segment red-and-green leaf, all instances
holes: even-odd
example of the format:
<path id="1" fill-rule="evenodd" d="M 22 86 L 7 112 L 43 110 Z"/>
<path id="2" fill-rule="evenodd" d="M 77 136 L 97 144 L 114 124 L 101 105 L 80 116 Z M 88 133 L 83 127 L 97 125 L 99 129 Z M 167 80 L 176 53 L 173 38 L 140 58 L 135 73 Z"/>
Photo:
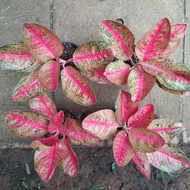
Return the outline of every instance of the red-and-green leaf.
<path id="1" fill-rule="evenodd" d="M 106 20 L 102 22 L 101 27 L 102 34 L 106 42 L 110 45 L 113 50 L 114 53 L 117 58 L 124 61 L 131 58 L 131 57 L 133 53 L 134 43 L 135 39 L 134 36 L 130 30 L 124 25 L 118 22 L 110 20 Z"/>
<path id="2" fill-rule="evenodd" d="M 149 180 L 151 177 L 151 168 L 150 163 L 149 161 L 146 153 L 140 152 L 136 151 L 138 152 L 135 152 L 133 157 L 132 159 L 135 164 L 140 171 L 141 171 L 143 175 L 147 177 Z"/>
<path id="3" fill-rule="evenodd" d="M 68 139 L 72 144 L 79 145 L 93 146 L 97 144 L 100 140 L 100 138 L 90 133 L 80 126 L 75 119 L 69 118 L 67 118 L 65 125 L 65 133 Z"/>
<path id="4" fill-rule="evenodd" d="M 102 140 L 106 140 L 113 136 L 117 132 L 117 128 L 118 128 L 121 126 L 117 123 L 114 112 L 112 110 L 108 109 L 103 109 L 105 110 L 100 110 L 89 115 L 82 121 L 82 127 L 88 131 L 96 136 L 97 136 Z"/>
<path id="5" fill-rule="evenodd" d="M 139 63 L 143 68 L 143 70 L 152 75 L 156 77 L 162 77 L 168 79 L 176 79 L 176 77 L 172 69 L 170 68 L 169 68 L 163 64 L 155 60 L 150 60 L 145 62 L 141 62 Z"/>
<path id="6" fill-rule="evenodd" d="M 114 56 L 111 49 L 107 43 L 103 42 L 88 42 L 79 46 L 78 46 L 73 55 L 73 61 L 76 66 L 81 70 L 83 71 L 87 71 L 101 68 L 102 66 L 106 65 L 111 62 L 114 58 Z"/>
<path id="7" fill-rule="evenodd" d="M 51 98 L 50 99 L 46 93 L 43 93 L 38 96 L 30 99 L 29 100 L 29 105 L 32 111 L 37 113 L 41 114 L 49 119 L 51 119 L 51 117 L 57 113 L 57 110 L 55 104 Z"/>
<path id="8" fill-rule="evenodd" d="M 172 144 L 168 144 L 170 143 L 166 144 L 163 147 L 157 151 L 153 153 L 149 153 L 147 154 L 149 162 L 155 167 L 165 172 L 170 173 L 177 173 L 185 169 L 190 167 L 190 161 L 183 151 L 178 147 Z"/>
<path id="9" fill-rule="evenodd" d="M 121 90 L 120 89 L 119 94 L 116 100 L 115 107 L 115 112 L 116 118 L 119 124 L 120 123 L 121 125 L 126 124 L 127 124 L 127 122 L 130 116 L 134 114 L 138 109 L 138 104 L 134 102 L 131 101 L 131 95 L 127 92 L 123 90 Z"/>
<path id="10" fill-rule="evenodd" d="M 37 59 L 45 63 L 46 62 L 54 59 L 58 60 L 61 55 L 63 51 L 63 46 L 59 38 L 51 31 L 43 26 L 33 23 L 24 23 L 23 28 L 23 34 L 24 42 L 28 48 L 31 54 Z"/>
<path id="11" fill-rule="evenodd" d="M 134 154 L 134 152 L 132 148 L 132 146 L 129 140 L 128 139 L 126 132 L 123 130 L 119 132 L 118 132 L 115 138 L 114 137 L 113 146 L 113 152 L 114 158 L 116 162 L 119 167 L 123 167 L 123 166 L 127 165 L 132 158 Z"/>
<path id="12" fill-rule="evenodd" d="M 12 100 L 17 101 L 27 101 L 27 100 L 36 96 L 44 92 L 44 90 L 40 83 L 38 79 L 38 74 L 35 72 L 30 74 L 29 75 L 22 78 L 21 79 L 14 89 L 13 92 L 12 96 Z"/>
<path id="13" fill-rule="evenodd" d="M 164 52 L 160 55 L 159 56 L 158 61 L 162 61 L 166 59 L 172 54 L 173 54 L 175 50 L 176 50 L 183 38 L 185 34 L 187 26 L 187 24 L 174 24 L 172 25 L 171 26 L 171 33 L 169 43 L 167 47 Z"/>
<path id="14" fill-rule="evenodd" d="M 24 72 L 30 72 L 38 69 L 41 65 L 41 64 L 38 60 L 34 59 L 25 46 L 23 42 L 20 43 L 7 45 L 2 47 L 0 47 L 0 68 L 3 70 L 8 70 Z"/>
<path id="15" fill-rule="evenodd" d="M 40 69 L 38 73 L 38 77 L 41 85 L 47 90 L 51 91 L 55 91 L 57 89 L 58 85 L 59 76 L 60 70 L 60 66 L 58 62 L 56 61 L 51 60 L 51 61 L 46 62 Z"/>
<path id="16" fill-rule="evenodd" d="M 64 113 L 63 111 L 59 111 L 59 112 L 52 117 L 51 117 L 48 127 L 48 132 L 55 135 L 55 134 L 58 135 L 60 134 L 61 129 L 63 126 L 64 117 Z"/>
<path id="17" fill-rule="evenodd" d="M 62 168 L 63 168 L 65 174 L 70 176 L 71 177 L 75 177 L 77 174 L 79 170 L 79 166 L 77 157 L 74 151 L 70 145 L 66 138 L 64 138 L 60 140 L 60 145 L 62 150 L 61 151 L 63 157 L 61 163 L 58 165 Z"/>
<path id="18" fill-rule="evenodd" d="M 148 94 L 153 87 L 155 83 L 156 78 L 148 73 L 145 72 L 141 67 L 142 66 L 138 66 L 138 67 L 133 68 L 129 74 L 128 79 L 128 84 L 130 92 L 132 97 L 131 98 L 133 102 L 138 102 L 143 100 Z"/>
<path id="19" fill-rule="evenodd" d="M 138 128 L 140 127 L 147 128 L 149 124 L 153 121 L 154 117 L 154 106 L 151 104 L 147 104 L 145 105 L 141 108 L 128 119 L 128 126 L 133 128 L 134 127 L 138 127 Z"/>
<path id="20" fill-rule="evenodd" d="M 166 18 L 164 18 L 156 23 L 141 39 L 137 42 L 136 46 L 135 51 L 138 57 L 141 61 L 145 61 L 156 58 L 165 51 L 165 50 L 168 45 L 170 38 L 171 28 L 169 20 Z"/>
<path id="21" fill-rule="evenodd" d="M 31 144 L 31 146 L 34 150 L 35 148 L 34 162 L 34 166 L 36 171 L 43 181 L 48 182 L 46 181 L 50 180 L 56 168 L 63 158 L 63 155 L 64 153 L 60 147 L 58 138 L 57 138 L 53 136 L 47 138 L 34 140 Z"/>
<path id="22" fill-rule="evenodd" d="M 115 84 L 120 85 L 125 85 L 127 83 L 127 79 L 130 71 L 131 71 L 131 66 L 128 64 L 127 64 L 120 60 L 117 60 L 117 61 L 109 63 L 106 67 L 104 74 L 109 81 Z"/>
<path id="23" fill-rule="evenodd" d="M 35 137 L 39 137 L 44 135 L 48 132 L 47 129 L 47 120 L 43 117 L 41 115 L 37 115 L 31 112 L 13 111 L 9 111 L 11 112 L 6 112 L 5 117 L 5 123 L 8 128 L 17 135 L 19 136 L 26 137 L 31 137 L 31 138 Z"/>
<path id="24" fill-rule="evenodd" d="M 169 119 L 165 118 L 160 118 L 162 119 L 156 119 L 152 121 L 148 127 L 148 129 L 149 129 L 157 133 L 163 137 L 166 142 L 170 142 L 176 135 L 183 132 L 187 127 L 187 126 L 182 123 L 177 123 Z"/>
<path id="25" fill-rule="evenodd" d="M 132 128 L 128 131 L 129 139 L 131 143 L 135 148 L 137 150 L 141 152 L 147 153 L 152 152 L 154 152 L 161 148 L 165 143 L 164 139 L 158 134 L 148 129 L 144 128 Z"/>
<path id="26" fill-rule="evenodd" d="M 96 99 L 94 94 L 92 90 L 85 79 L 81 74 L 81 73 L 74 68 L 75 67 L 68 66 L 62 70 L 61 73 L 62 88 L 68 98 L 69 98 L 74 102 L 84 106 L 89 106 L 95 104 L 96 104 Z"/>

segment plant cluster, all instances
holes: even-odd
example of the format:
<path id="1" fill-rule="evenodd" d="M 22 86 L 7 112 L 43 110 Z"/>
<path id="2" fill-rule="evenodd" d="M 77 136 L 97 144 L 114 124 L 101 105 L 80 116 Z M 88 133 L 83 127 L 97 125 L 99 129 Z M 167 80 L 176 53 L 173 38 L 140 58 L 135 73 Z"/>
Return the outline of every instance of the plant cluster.
<path id="1" fill-rule="evenodd" d="M 115 21 L 106 20 L 101 23 L 101 32 L 106 42 L 100 41 L 87 42 L 77 47 L 73 54 L 71 59 L 65 60 L 60 58 L 63 52 L 64 48 L 59 38 L 50 30 L 40 25 L 33 23 L 24 23 L 23 28 L 23 42 L 7 45 L 0 48 L 0 69 L 30 73 L 22 78 L 13 91 L 12 98 L 15 101 L 29 101 L 30 111 L 10 111 L 5 114 L 5 122 L 7 127 L 17 135 L 24 137 L 38 138 L 31 143 L 31 146 L 35 151 L 34 161 L 35 169 L 43 181 L 47 181 L 51 178 L 57 166 L 63 168 L 64 173 L 72 177 L 76 176 L 79 169 L 77 157 L 70 144 L 79 145 L 94 146 L 101 140 L 113 139 L 113 152 L 114 158 L 118 166 L 122 167 L 127 165 L 131 159 L 140 171 L 150 180 L 151 174 L 151 164 L 161 170 L 170 173 L 178 173 L 186 168 L 190 167 L 190 161 L 182 150 L 177 146 L 171 143 L 171 140 L 179 133 L 185 130 L 188 127 L 182 123 L 178 123 L 166 118 L 154 119 L 154 106 L 148 103 L 139 109 L 138 102 L 142 101 L 148 94 L 156 83 L 162 89 L 174 94 L 190 96 L 190 70 L 185 66 L 177 61 L 169 58 L 179 45 L 185 34 L 186 28 L 186 24 L 171 24 L 166 17 L 156 23 L 135 45 L 135 38 L 131 31 L 123 24 Z M 65 111 L 57 110 L 55 104 L 48 96 L 45 91 L 55 91 L 58 87 L 60 77 L 64 94 L 74 102 L 83 106 L 90 106 L 96 103 L 96 97 L 86 79 L 87 78 L 98 83 L 103 84 L 113 83 L 122 87 L 127 83 L 130 93 L 121 89 L 116 100 L 114 111 L 109 109 L 100 110 L 89 115 L 82 120 L 81 124 L 74 118 L 68 115 Z"/>

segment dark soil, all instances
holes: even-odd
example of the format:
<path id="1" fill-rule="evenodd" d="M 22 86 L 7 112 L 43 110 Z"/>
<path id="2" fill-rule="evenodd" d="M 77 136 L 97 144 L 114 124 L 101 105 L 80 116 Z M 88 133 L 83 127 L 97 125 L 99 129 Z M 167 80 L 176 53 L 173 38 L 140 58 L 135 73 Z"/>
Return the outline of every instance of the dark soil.
<path id="1" fill-rule="evenodd" d="M 43 182 L 34 170 L 33 161 L 34 151 L 31 149 L 10 149 L 0 150 L 0 178 L 1 190 L 9 190 L 26 189 L 37 190 L 41 189 L 52 190 L 109 190 L 107 189 L 116 190 L 185 190 L 190 189 L 190 170 L 186 170 L 177 176 L 172 176 L 162 172 L 152 167 L 152 175 L 150 180 L 146 179 L 136 168 L 132 162 L 131 162 L 126 166 L 122 168 L 117 167 L 115 164 L 112 153 L 112 148 L 104 148 L 100 147 L 92 148 L 88 148 L 74 147 L 79 160 L 80 168 L 79 174 L 74 179 L 63 174 L 61 170 L 57 169 L 54 174 L 51 180 L 47 183 Z M 184 146 L 183 148 L 187 155 L 190 156 L 190 147 Z"/>

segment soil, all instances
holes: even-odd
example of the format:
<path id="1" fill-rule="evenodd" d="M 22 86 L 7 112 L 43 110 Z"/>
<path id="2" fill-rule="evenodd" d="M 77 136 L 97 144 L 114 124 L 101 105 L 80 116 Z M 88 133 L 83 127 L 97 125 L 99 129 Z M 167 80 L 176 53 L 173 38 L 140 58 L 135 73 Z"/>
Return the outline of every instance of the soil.
<path id="1" fill-rule="evenodd" d="M 152 174 L 150 180 L 146 179 L 136 168 L 134 164 L 131 161 L 126 167 L 120 168 L 115 165 L 111 147 L 97 147 L 93 148 L 83 147 L 73 147 L 79 159 L 80 170 L 78 175 L 74 178 L 67 176 L 58 168 L 56 170 L 51 180 L 45 183 L 40 178 L 34 170 L 33 161 L 34 151 L 31 149 L 8 149 L 0 150 L 0 182 L 1 186 L 0 189 L 5 190 L 17 190 L 24 189 L 37 190 L 41 189 L 46 190 L 118 190 L 185 190 L 190 190 L 190 170 L 186 170 L 176 176 L 174 176 L 161 172 L 155 168 L 152 167 Z M 190 146 L 182 146 L 183 150 L 186 152 L 187 156 L 190 156 Z"/>

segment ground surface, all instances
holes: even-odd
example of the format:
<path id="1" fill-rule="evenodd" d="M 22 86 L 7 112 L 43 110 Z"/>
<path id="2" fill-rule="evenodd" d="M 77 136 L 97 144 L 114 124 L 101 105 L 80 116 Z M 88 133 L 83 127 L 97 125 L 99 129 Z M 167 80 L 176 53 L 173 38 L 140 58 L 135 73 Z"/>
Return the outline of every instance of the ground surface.
<path id="1" fill-rule="evenodd" d="M 76 147 L 75 150 L 79 159 L 80 169 L 79 173 L 74 179 L 64 175 L 58 168 L 52 178 L 49 182 L 45 183 L 39 178 L 37 174 L 34 170 L 33 163 L 33 157 L 34 151 L 30 149 L 6 149 L 0 151 L 0 175 L 1 187 L 0 189 L 5 190 L 14 190 L 27 189 L 36 190 L 40 189 L 47 190 L 109 190 L 107 189 L 116 190 L 185 190 L 190 190 L 190 171 L 186 170 L 176 177 L 171 176 L 165 173 L 162 173 L 158 170 L 152 167 L 152 175 L 150 180 L 147 179 L 137 170 L 132 162 L 128 165 L 126 167 L 120 168 L 114 165 L 114 161 L 111 148 L 84 148 Z M 189 157 L 190 155 L 190 148 L 186 146 L 182 147 Z"/>

